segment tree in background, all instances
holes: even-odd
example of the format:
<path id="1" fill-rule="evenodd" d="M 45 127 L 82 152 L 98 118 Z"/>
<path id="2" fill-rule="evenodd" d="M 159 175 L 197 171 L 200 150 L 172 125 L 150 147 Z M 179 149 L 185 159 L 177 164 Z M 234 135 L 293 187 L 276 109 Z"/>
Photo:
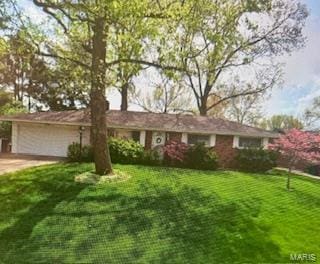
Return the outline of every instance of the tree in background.
<path id="1" fill-rule="evenodd" d="M 256 126 L 261 119 L 262 117 L 262 106 L 261 102 L 263 98 L 263 96 L 259 94 L 251 94 L 253 95 L 249 95 L 232 99 L 229 106 L 227 110 L 227 113 L 228 119 L 235 121 L 239 123 L 249 125 Z"/>
<path id="2" fill-rule="evenodd" d="M 13 95 L 9 92 L 4 91 L 0 89 L 0 115 L 9 115 L 26 112 L 26 110 L 22 104 L 22 103 L 13 99 Z M 0 122 L 0 137 L 5 138 L 10 138 L 11 136 L 11 123 L 9 122 Z"/>
<path id="3" fill-rule="evenodd" d="M 280 138 L 274 140 L 274 143 L 269 145 L 272 150 L 279 151 L 282 155 L 288 159 L 288 166 L 289 172 L 287 180 L 287 189 L 290 190 L 290 174 L 292 170 L 300 160 L 306 161 L 311 163 L 320 161 L 320 136 L 316 134 L 311 133 L 302 131 L 297 129 L 291 129 L 285 134 L 280 136 Z"/>
<path id="4" fill-rule="evenodd" d="M 28 105 L 28 110 L 56 110 L 54 111 L 63 110 L 74 109 L 79 105 L 84 105 L 88 104 L 88 90 L 87 79 L 84 75 L 78 76 L 79 68 L 68 65 L 66 61 L 58 60 L 47 60 L 37 53 L 37 48 L 34 44 L 35 39 L 41 38 L 40 33 L 31 29 L 35 26 L 26 22 L 10 35 L 2 38 L 2 49 L 0 49 L 0 87 L 13 92 L 14 99 Z"/>
<path id="5" fill-rule="evenodd" d="M 25 30 L 19 30 L 16 34 L 9 37 L 6 44 L 6 49 L 1 52 L 0 56 L 1 60 L 0 67 L 0 86 L 9 88 L 13 90 L 14 98 L 16 100 L 22 102 L 27 93 L 27 91 L 30 85 L 30 78 L 32 70 L 35 70 L 35 68 L 32 64 L 34 60 L 36 55 L 34 47 L 26 41 L 25 34 L 26 34 Z"/>
<path id="6" fill-rule="evenodd" d="M 0 89 L 0 108 L 4 107 L 4 106 L 12 101 L 12 94 L 3 90 L 4 89 Z"/>
<path id="7" fill-rule="evenodd" d="M 308 127 L 315 129 L 319 128 L 320 114 L 320 97 L 319 97 L 314 98 L 314 99 L 311 107 L 307 109 L 306 110 L 304 114 L 305 125 Z"/>
<path id="8" fill-rule="evenodd" d="M 186 88 L 183 83 L 176 80 L 171 80 L 163 71 L 160 75 L 160 81 L 154 83 L 150 93 L 147 93 L 145 91 L 136 88 L 132 90 L 131 95 L 131 101 L 135 104 L 143 108 L 145 111 L 157 113 L 193 113 L 191 106 L 192 99 L 189 93 L 189 89 Z M 146 94 L 143 94 L 144 91 Z"/>
<path id="9" fill-rule="evenodd" d="M 87 107 L 89 104 L 89 93 L 90 85 L 82 68 L 78 66 L 71 65 L 64 61 L 57 59 L 54 66 L 49 68 L 41 59 L 36 66 L 37 71 L 33 71 L 32 76 L 32 84 L 28 90 L 28 94 L 31 98 L 32 104 L 30 107 L 39 111 L 50 110 L 54 111 L 73 110 Z"/>
<path id="10" fill-rule="evenodd" d="M 146 47 L 143 43 L 143 39 L 147 37 L 147 31 L 142 31 L 135 28 L 140 23 L 135 23 L 141 18 L 135 17 L 136 21 L 129 20 L 130 22 L 115 28 L 116 34 L 114 34 L 114 40 L 113 40 L 115 48 L 115 58 L 119 60 L 126 58 L 130 58 L 138 60 L 141 59 L 143 54 Z M 121 100 L 120 111 L 127 111 L 128 107 L 129 94 L 134 90 L 134 85 L 133 78 L 139 74 L 142 69 L 142 65 L 123 62 L 118 64 L 115 71 L 116 77 L 116 81 L 115 86 L 119 92 L 121 96 Z M 134 37 L 135 42 L 129 41 Z"/>
<path id="11" fill-rule="evenodd" d="M 194 2 L 189 14 L 192 19 L 181 23 L 179 30 L 172 33 L 168 29 L 168 34 L 164 37 L 171 40 L 169 48 L 164 48 L 162 57 L 169 61 L 178 60 L 185 70 L 181 76 L 193 93 L 200 115 L 207 115 L 208 111 L 222 103 L 237 97 L 251 95 L 262 92 L 272 87 L 273 80 L 278 78 L 279 69 L 272 59 L 300 48 L 304 45 L 304 38 L 302 32 L 308 13 L 306 7 L 298 1 L 280 0 L 256 1 L 226 1 L 222 0 L 214 1 L 201 0 Z M 234 75 L 250 76 L 255 74 L 256 69 L 260 69 L 266 77 L 265 81 L 258 86 L 232 86 L 228 85 L 234 80 Z M 207 100 L 213 95 L 221 99 L 209 105 Z"/>
<path id="12" fill-rule="evenodd" d="M 210 116 L 217 118 L 223 118 L 223 119 L 227 118 L 226 112 L 230 105 L 230 103 L 229 101 L 225 101 L 218 104 L 207 112 L 207 115 Z M 213 94 L 208 97 L 207 104 L 208 106 L 211 105 L 215 104 L 221 100 L 221 97 Z"/>
<path id="13" fill-rule="evenodd" d="M 272 118 L 262 120 L 259 124 L 260 128 L 267 129 L 277 131 L 283 131 L 293 129 L 303 129 L 303 124 L 299 119 L 294 117 L 295 116 L 287 115 L 275 115 L 271 117 Z"/>

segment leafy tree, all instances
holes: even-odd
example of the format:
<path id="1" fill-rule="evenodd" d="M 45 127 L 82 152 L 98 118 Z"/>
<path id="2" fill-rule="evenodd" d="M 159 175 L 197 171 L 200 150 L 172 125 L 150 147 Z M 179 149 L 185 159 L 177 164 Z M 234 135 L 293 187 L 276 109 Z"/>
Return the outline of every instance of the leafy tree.
<path id="1" fill-rule="evenodd" d="M 40 59 L 36 67 L 37 71 L 33 71 L 32 78 L 32 84 L 27 92 L 32 99 L 33 103 L 32 107 L 38 110 L 45 110 L 49 109 L 55 111 L 59 111 L 77 109 L 85 107 L 89 104 L 89 84 L 85 73 L 81 67 L 77 66 L 70 67 L 72 66 L 64 61 L 57 59 L 54 67 L 47 67 L 49 66 Z"/>
<path id="2" fill-rule="evenodd" d="M 0 54 L 1 59 L 0 74 L 0 83 L 2 87 L 12 88 L 14 93 L 15 100 L 22 101 L 27 92 L 28 87 L 30 83 L 28 80 L 30 78 L 31 72 L 34 67 L 31 65 L 35 57 L 35 51 L 31 44 L 26 42 L 24 36 L 25 32 L 22 30 L 10 37 L 7 43 L 7 47 L 6 51 Z"/>
<path id="3" fill-rule="evenodd" d="M 143 60 L 130 57 L 127 53 L 121 57 L 115 56 L 116 52 L 114 43 L 115 35 L 119 34 L 117 30 L 131 23 L 135 23 L 135 34 L 126 34 L 126 41 L 138 49 L 141 47 L 141 38 L 136 39 L 135 36 L 140 35 L 146 35 L 145 43 L 152 42 L 157 35 L 160 22 L 167 24 L 169 20 L 178 20 L 186 14 L 183 9 L 184 1 L 167 1 L 135 0 L 126 2 L 117 0 L 113 1 L 101 0 L 92 1 L 94 0 L 58 1 L 53 1 L 33 0 L 34 3 L 55 20 L 60 27 L 60 37 L 52 40 L 54 42 L 60 41 L 60 43 L 54 43 L 54 49 L 48 48 L 40 50 L 40 54 L 68 61 L 80 66 L 89 71 L 90 87 L 91 129 L 91 134 L 94 151 L 96 173 L 100 174 L 111 173 L 112 171 L 110 156 L 106 139 L 107 135 L 107 129 L 105 118 L 106 99 L 105 97 L 106 87 L 108 83 L 115 83 L 112 79 L 112 74 L 117 66 L 122 63 L 145 64 L 143 65 L 162 67 L 161 63 L 156 63 L 146 58 Z M 75 49 L 67 49 L 71 46 L 77 48 L 75 53 Z M 164 67 L 168 69 L 174 69 L 177 67 Z M 52 47 L 47 39 L 46 46 L 50 45 Z"/>
<path id="4" fill-rule="evenodd" d="M 53 65 L 53 61 L 47 61 L 37 54 L 37 50 L 30 37 L 30 32 L 26 33 L 28 29 L 21 29 L 15 34 L 10 36 L 8 40 L 4 41 L 6 45 L 0 54 L 1 61 L 0 66 L 0 86 L 13 91 L 14 99 L 21 102 L 28 100 L 28 106 L 29 110 L 33 109 L 42 110 L 59 110 L 74 109 L 79 105 L 84 105 L 88 103 L 87 93 L 88 87 L 84 75 L 77 76 L 80 67 L 74 67 L 66 66 L 66 61 L 55 60 Z"/>
<path id="5" fill-rule="evenodd" d="M 227 110 L 230 106 L 230 102 L 226 101 L 220 103 L 213 108 L 208 111 L 207 114 L 208 116 L 212 116 L 216 118 L 223 118 L 223 119 L 227 118 L 226 112 Z M 214 104 L 220 100 L 221 98 L 220 96 L 214 95 L 213 94 L 208 97 L 207 104 L 208 106 Z"/>
<path id="6" fill-rule="evenodd" d="M 142 31 L 136 28 L 136 26 L 139 26 L 139 17 L 135 17 L 135 22 L 129 21 L 124 22 L 129 22 L 125 26 L 117 27 L 115 28 L 116 32 L 114 36 L 115 57 L 120 60 L 127 57 L 138 59 L 140 60 L 145 48 L 143 44 L 143 38 L 147 37 L 146 31 Z M 121 103 L 120 107 L 121 111 L 127 111 L 128 107 L 128 103 L 129 95 L 134 89 L 134 85 L 133 78 L 138 75 L 142 68 L 142 65 L 138 64 L 127 63 L 123 62 L 118 64 L 115 71 L 116 77 L 116 82 L 115 86 L 121 95 Z M 133 37 L 135 40 L 134 42 L 130 41 Z"/>
<path id="7" fill-rule="evenodd" d="M 12 101 L 12 94 L 3 90 L 0 89 L 0 109 Z"/>
<path id="8" fill-rule="evenodd" d="M 227 115 L 230 120 L 233 120 L 239 123 L 249 125 L 257 125 L 262 116 L 262 104 L 261 104 L 263 96 L 260 94 L 254 94 L 245 96 L 241 97 L 238 97 L 231 100 L 228 108 L 227 109 Z"/>
<path id="9" fill-rule="evenodd" d="M 303 123 L 298 119 L 290 115 L 275 115 L 268 119 L 265 119 L 258 125 L 262 128 L 276 131 L 280 131 L 294 129 L 294 128 L 299 129 L 303 129 Z"/>
<path id="10" fill-rule="evenodd" d="M 320 161 L 320 136 L 316 134 L 311 133 L 302 131 L 297 129 L 292 129 L 274 141 L 274 143 L 269 145 L 270 148 L 274 150 L 279 151 L 282 155 L 288 159 L 288 166 L 289 172 L 287 180 L 287 189 L 290 190 L 290 174 L 297 163 L 302 160 L 306 161 L 311 163 Z"/>
<path id="11" fill-rule="evenodd" d="M 179 82 L 171 79 L 163 73 L 160 74 L 161 77 L 159 82 L 154 82 L 152 92 L 143 94 L 144 91 L 136 89 L 136 88 L 132 90 L 131 95 L 131 101 L 135 104 L 143 108 L 145 111 L 159 113 L 183 113 L 188 112 L 193 113 L 193 112 L 190 106 L 192 101 L 189 91 L 182 82 Z"/>
<path id="12" fill-rule="evenodd" d="M 221 103 L 237 97 L 250 95 L 263 92 L 273 86 L 279 75 L 279 67 L 272 59 L 284 54 L 289 53 L 303 46 L 304 42 L 302 31 L 308 13 L 305 6 L 298 1 L 279 0 L 257 1 L 226 1 L 222 0 L 214 1 L 202 0 L 190 3 L 190 19 L 181 22 L 179 29 L 164 37 L 172 39 L 167 48 L 163 49 L 162 58 L 171 61 L 179 61 L 185 70 L 181 76 L 193 93 L 201 115 L 207 115 L 208 111 L 212 109 Z M 265 74 L 264 82 L 257 86 L 232 86 L 228 85 L 238 76 L 247 76 Z M 219 100 L 210 105 L 208 103 L 208 98 L 214 94 Z M 258 73 L 255 72 L 260 69 Z"/>
<path id="13" fill-rule="evenodd" d="M 26 112 L 26 110 L 22 104 L 22 103 L 18 101 L 14 101 L 11 93 L 5 92 L 0 90 L 0 115 L 9 115 Z M 0 122 L 0 137 L 9 138 L 11 137 L 11 123 L 9 122 Z"/>

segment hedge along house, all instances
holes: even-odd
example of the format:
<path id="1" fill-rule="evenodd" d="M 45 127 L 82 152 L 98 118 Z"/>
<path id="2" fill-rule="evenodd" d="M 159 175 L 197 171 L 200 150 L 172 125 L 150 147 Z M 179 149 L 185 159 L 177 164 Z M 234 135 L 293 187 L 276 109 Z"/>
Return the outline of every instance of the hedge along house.
<path id="1" fill-rule="evenodd" d="M 217 118 L 199 116 L 176 114 L 161 114 L 142 112 L 110 110 L 106 112 L 106 120 L 108 127 L 108 135 L 126 139 L 132 139 L 140 143 L 147 149 L 153 149 L 164 145 L 167 141 L 172 140 L 183 142 L 189 144 L 194 144 L 198 142 L 203 142 L 207 146 L 213 149 L 218 154 L 221 167 L 232 167 L 236 153 L 236 149 L 250 146 L 255 147 L 267 147 L 271 138 L 276 138 L 279 134 L 268 131 Z M 12 121 L 12 153 L 38 155 L 66 157 L 68 146 L 74 142 L 81 142 L 83 145 L 90 144 L 90 112 L 87 110 L 73 110 L 75 111 L 52 112 L 43 112 L 0 117 L 0 121 Z"/>

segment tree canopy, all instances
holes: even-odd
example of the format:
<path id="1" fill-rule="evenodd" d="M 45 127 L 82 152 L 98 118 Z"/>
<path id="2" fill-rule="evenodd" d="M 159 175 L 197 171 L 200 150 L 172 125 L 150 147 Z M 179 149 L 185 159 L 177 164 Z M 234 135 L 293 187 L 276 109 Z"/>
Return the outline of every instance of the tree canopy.
<path id="1" fill-rule="evenodd" d="M 268 119 L 265 119 L 260 123 L 260 127 L 271 130 L 280 131 L 294 129 L 303 129 L 304 125 L 303 124 L 299 119 L 294 117 L 295 116 L 287 115 L 274 115 Z"/>

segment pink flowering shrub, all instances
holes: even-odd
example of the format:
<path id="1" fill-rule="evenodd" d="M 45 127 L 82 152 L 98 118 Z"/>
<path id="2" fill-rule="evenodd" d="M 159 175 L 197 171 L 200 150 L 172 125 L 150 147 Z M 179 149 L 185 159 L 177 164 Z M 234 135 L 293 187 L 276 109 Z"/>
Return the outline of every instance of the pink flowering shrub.
<path id="1" fill-rule="evenodd" d="M 309 132 L 305 132 L 297 129 L 292 129 L 283 135 L 279 138 L 275 140 L 273 144 L 269 144 L 269 148 L 273 150 L 279 151 L 283 156 L 287 158 L 289 162 L 288 165 L 289 172 L 293 171 L 292 170 L 299 160 L 303 160 L 312 163 L 320 162 L 320 136 Z M 290 189 L 290 177 L 288 175 L 287 188 Z"/>
<path id="2" fill-rule="evenodd" d="M 305 132 L 297 129 L 292 129 L 283 135 L 279 138 L 275 140 L 273 144 L 269 144 L 269 148 L 273 150 L 279 151 L 282 155 L 288 158 L 289 162 L 289 169 L 291 170 L 294 166 L 299 160 L 303 160 L 307 161 L 311 163 L 318 162 L 320 161 L 320 136 L 309 132 Z"/>
<path id="3" fill-rule="evenodd" d="M 164 161 L 166 165 L 173 166 L 181 166 L 183 163 L 185 159 L 185 157 L 188 151 L 188 145 L 184 143 L 175 141 L 170 141 L 168 142 L 167 142 L 163 149 L 164 153 Z"/>

